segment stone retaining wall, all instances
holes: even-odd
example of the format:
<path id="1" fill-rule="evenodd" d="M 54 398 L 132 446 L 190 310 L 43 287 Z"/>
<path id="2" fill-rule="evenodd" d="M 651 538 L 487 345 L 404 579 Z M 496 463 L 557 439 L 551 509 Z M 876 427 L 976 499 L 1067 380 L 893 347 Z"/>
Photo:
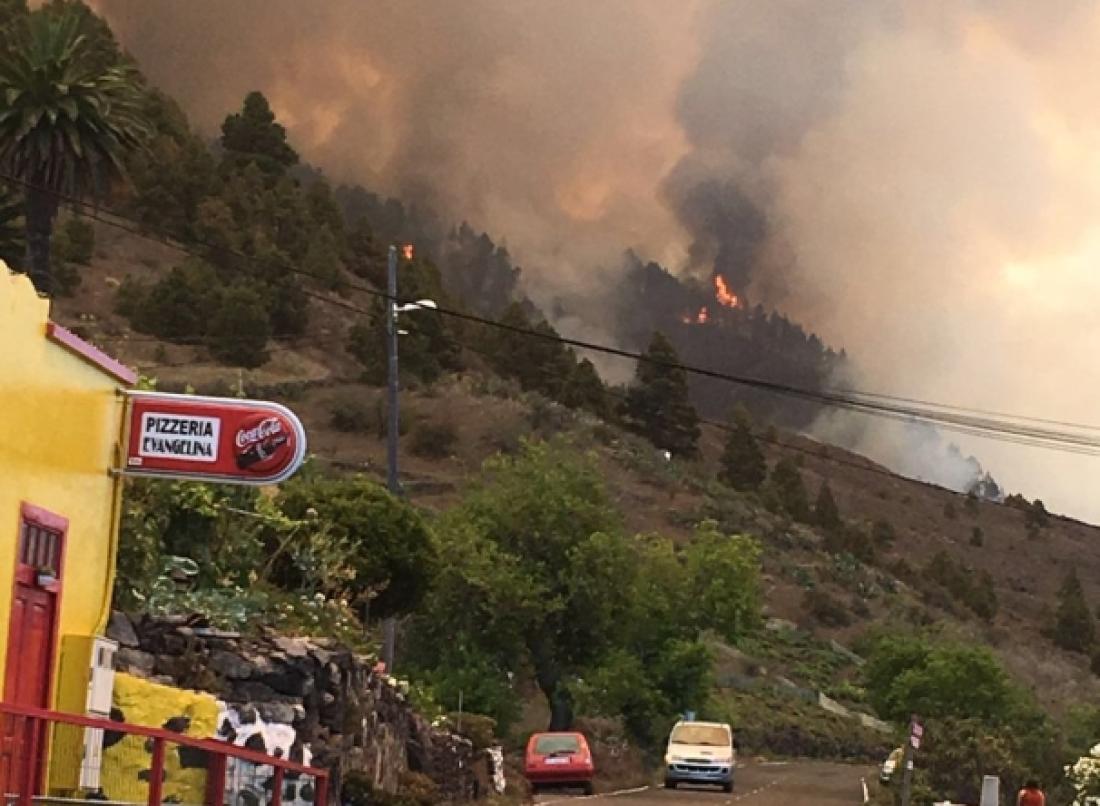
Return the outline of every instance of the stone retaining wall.
<path id="1" fill-rule="evenodd" d="M 377 788 L 393 793 L 405 772 L 420 772 L 432 778 L 440 788 L 440 797 L 448 801 L 465 800 L 488 794 L 490 777 L 489 760 L 466 739 L 435 728 L 414 711 L 393 680 L 374 671 L 374 662 L 328 640 L 280 637 L 246 638 L 206 627 L 194 619 L 132 619 L 115 612 L 107 635 L 121 644 L 115 660 L 117 669 L 152 681 L 211 693 L 230 706 L 238 722 L 255 714 L 266 724 L 291 726 L 296 735 L 290 751 L 291 760 L 301 761 L 307 746 L 312 753 L 311 764 L 331 770 L 330 802 L 339 803 L 341 781 L 350 772 L 367 775 Z M 228 719 L 218 728 L 222 738 L 233 739 L 225 733 L 235 729 Z M 265 741 L 260 732 L 252 740 Z"/>

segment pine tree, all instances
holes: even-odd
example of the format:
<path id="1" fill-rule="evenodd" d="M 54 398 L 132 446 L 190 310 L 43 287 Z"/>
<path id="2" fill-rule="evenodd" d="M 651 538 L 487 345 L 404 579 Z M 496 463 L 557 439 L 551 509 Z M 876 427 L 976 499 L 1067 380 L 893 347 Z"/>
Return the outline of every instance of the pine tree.
<path id="1" fill-rule="evenodd" d="M 584 409 L 601 418 L 606 418 L 609 413 L 608 397 L 606 388 L 595 367 L 590 360 L 585 358 L 579 361 L 570 372 L 567 382 L 563 388 L 561 402 L 567 407 Z"/>
<path id="2" fill-rule="evenodd" d="M 766 477 L 767 469 L 764 455 L 752 431 L 750 418 L 744 407 L 738 406 L 732 418 L 732 427 L 728 434 L 721 459 L 720 481 L 740 491 L 758 490 Z"/>
<path id="3" fill-rule="evenodd" d="M 843 524 L 838 507 L 827 481 L 823 481 L 814 507 L 814 519 L 817 525 L 828 531 L 838 530 Z"/>
<path id="4" fill-rule="evenodd" d="M 298 155 L 286 140 L 286 132 L 283 126 L 276 122 L 275 116 L 265 96 L 256 90 L 246 95 L 241 112 L 227 116 L 222 126 L 222 145 L 226 153 L 226 160 L 229 165 L 239 166 L 252 161 L 267 174 L 280 175 L 290 166 L 298 162 Z"/>
<path id="5" fill-rule="evenodd" d="M 255 291 L 244 285 L 232 287 L 225 291 L 219 304 L 214 310 L 209 322 L 208 338 L 211 353 L 222 362 L 246 368 L 253 368 L 263 365 L 268 359 L 266 345 L 271 333 L 270 323 L 265 308 L 263 298 Z"/>
<path id="6" fill-rule="evenodd" d="M 1064 650 L 1079 652 L 1089 652 L 1095 641 L 1095 626 L 1092 614 L 1085 599 L 1081 584 L 1075 570 L 1071 570 L 1064 581 L 1060 592 L 1056 620 L 1052 636 L 1055 643 Z"/>
<path id="7" fill-rule="evenodd" d="M 697 442 L 700 434 L 697 414 L 690 401 L 685 370 L 678 368 L 679 358 L 673 346 L 663 334 L 655 333 L 642 361 L 638 363 L 633 384 L 628 390 L 623 410 L 624 422 L 627 428 L 647 438 L 655 445 L 677 456 L 692 457 L 698 454 Z"/>
<path id="8" fill-rule="evenodd" d="M 772 471 L 770 482 L 783 509 L 792 519 L 805 523 L 810 522 L 812 514 L 804 481 L 796 464 L 790 458 L 784 458 L 777 463 Z"/>

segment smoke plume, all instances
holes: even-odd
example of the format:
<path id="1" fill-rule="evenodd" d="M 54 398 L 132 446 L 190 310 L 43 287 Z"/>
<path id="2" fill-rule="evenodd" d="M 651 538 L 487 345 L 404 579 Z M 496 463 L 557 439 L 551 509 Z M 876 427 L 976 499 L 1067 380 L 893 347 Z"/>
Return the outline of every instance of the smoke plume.
<path id="1" fill-rule="evenodd" d="M 975 0 L 947 3 L 708 0 L 476 0 L 446 4 L 425 0 L 331 0 L 306 6 L 289 0 L 154 2 L 147 0 L 97 0 L 96 5 L 154 82 L 176 97 L 209 134 L 252 88 L 266 92 L 305 158 L 337 177 L 432 206 L 507 238 L 537 299 L 611 288 L 627 246 L 680 272 L 720 272 L 752 301 L 780 307 L 857 360 L 860 388 L 1084 423 L 1098 419 L 1100 320 L 1092 311 L 1100 282 L 1100 50 L 1100 6 L 1083 0 Z M 958 438 L 964 455 L 975 453 L 1007 488 L 1043 497 L 1051 507 L 1100 518 L 1089 484 L 1096 460 Z M 899 443 L 887 430 L 872 428 L 858 432 L 860 447 L 887 459 Z M 921 475 L 942 479 L 935 457 Z"/>

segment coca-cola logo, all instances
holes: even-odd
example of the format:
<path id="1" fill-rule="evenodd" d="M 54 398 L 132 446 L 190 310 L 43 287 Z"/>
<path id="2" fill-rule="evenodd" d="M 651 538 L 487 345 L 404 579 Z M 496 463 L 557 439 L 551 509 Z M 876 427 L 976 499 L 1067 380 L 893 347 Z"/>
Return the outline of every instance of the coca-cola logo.
<path id="1" fill-rule="evenodd" d="M 292 451 L 290 433 L 280 417 L 267 415 L 254 415 L 242 423 L 237 430 L 234 440 L 236 463 L 239 469 L 257 473 L 265 473 L 277 467 L 288 459 Z"/>

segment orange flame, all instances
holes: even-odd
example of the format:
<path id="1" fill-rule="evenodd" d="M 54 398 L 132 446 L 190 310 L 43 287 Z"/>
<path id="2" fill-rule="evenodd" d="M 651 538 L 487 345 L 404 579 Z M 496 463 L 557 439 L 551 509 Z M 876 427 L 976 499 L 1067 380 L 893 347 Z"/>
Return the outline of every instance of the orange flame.
<path id="1" fill-rule="evenodd" d="M 738 296 L 730 290 L 722 275 L 715 274 L 714 279 L 716 298 L 719 303 L 724 306 L 734 308 L 740 306 L 740 300 Z"/>
<path id="2" fill-rule="evenodd" d="M 684 324 L 706 324 L 709 318 L 709 313 L 708 308 L 704 305 L 698 312 L 693 315 L 690 313 L 685 313 L 681 318 L 681 322 Z"/>

